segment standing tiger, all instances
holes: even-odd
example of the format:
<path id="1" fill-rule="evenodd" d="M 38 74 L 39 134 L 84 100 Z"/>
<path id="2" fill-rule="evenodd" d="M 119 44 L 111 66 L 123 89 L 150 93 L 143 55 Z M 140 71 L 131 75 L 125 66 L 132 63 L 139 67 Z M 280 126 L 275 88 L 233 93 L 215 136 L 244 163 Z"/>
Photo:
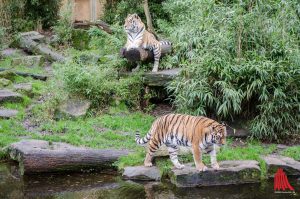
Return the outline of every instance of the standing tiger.
<path id="1" fill-rule="evenodd" d="M 214 120 L 201 116 L 194 116 L 178 114 L 168 114 L 158 118 L 154 121 L 150 130 L 144 138 L 140 138 L 140 134 L 136 134 L 135 140 L 137 144 L 145 144 L 149 142 L 146 157 L 144 163 L 145 166 L 152 166 L 152 159 L 155 151 L 164 143 L 168 148 L 170 158 L 172 162 L 177 169 L 182 169 L 185 165 L 180 164 L 177 157 L 178 145 L 192 147 L 192 150 L 195 164 L 198 171 L 204 171 L 208 168 L 202 163 L 202 151 L 210 154 L 212 168 L 219 169 L 219 165 L 216 156 L 216 147 L 225 144 L 227 134 L 225 125 L 219 123 Z"/>
<path id="2" fill-rule="evenodd" d="M 148 50 L 153 51 L 154 57 L 154 63 L 153 72 L 157 72 L 158 71 L 160 56 L 161 58 L 161 45 L 171 45 L 171 43 L 167 41 L 158 41 L 154 35 L 148 31 L 146 29 L 145 25 L 137 14 L 129 14 L 125 20 L 124 28 L 126 33 L 127 33 L 127 42 L 125 46 L 126 50 L 134 49 L 137 48 L 141 47 Z"/>

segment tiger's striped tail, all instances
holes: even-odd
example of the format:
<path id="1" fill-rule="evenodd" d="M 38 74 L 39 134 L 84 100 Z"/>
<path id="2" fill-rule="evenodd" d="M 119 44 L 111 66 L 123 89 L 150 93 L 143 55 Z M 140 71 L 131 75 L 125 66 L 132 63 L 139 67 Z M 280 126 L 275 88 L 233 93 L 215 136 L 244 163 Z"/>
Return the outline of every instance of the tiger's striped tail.
<path id="1" fill-rule="evenodd" d="M 161 46 L 165 45 L 169 45 L 167 46 L 172 45 L 172 43 L 168 41 L 162 41 L 164 40 L 160 41 L 159 41 Z"/>
<path id="2" fill-rule="evenodd" d="M 140 145 L 142 145 L 148 143 L 151 137 L 151 133 L 149 131 L 146 136 L 142 138 L 140 137 L 140 133 L 136 133 L 135 138 L 136 143 Z"/>

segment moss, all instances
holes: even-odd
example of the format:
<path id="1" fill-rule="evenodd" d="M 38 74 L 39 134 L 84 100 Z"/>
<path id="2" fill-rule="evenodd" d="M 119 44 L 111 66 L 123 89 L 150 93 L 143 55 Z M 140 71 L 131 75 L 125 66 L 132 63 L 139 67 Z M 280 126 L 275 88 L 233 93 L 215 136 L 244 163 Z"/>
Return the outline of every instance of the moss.
<path id="1" fill-rule="evenodd" d="M 88 32 L 85 30 L 79 29 L 76 29 L 72 30 L 72 45 L 75 49 L 80 50 L 84 50 L 89 48 L 90 37 L 89 36 Z"/>

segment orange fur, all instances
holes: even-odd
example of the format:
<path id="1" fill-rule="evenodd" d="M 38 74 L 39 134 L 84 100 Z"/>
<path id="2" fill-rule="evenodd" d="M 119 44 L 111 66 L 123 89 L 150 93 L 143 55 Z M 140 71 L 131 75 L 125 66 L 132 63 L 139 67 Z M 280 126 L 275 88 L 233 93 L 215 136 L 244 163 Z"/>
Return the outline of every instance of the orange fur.
<path id="1" fill-rule="evenodd" d="M 150 130 L 144 138 L 140 138 L 138 134 L 136 137 L 136 142 L 139 144 L 144 144 L 149 142 L 147 155 L 145 161 L 145 166 L 152 166 L 152 158 L 155 151 L 163 144 L 165 144 L 169 147 L 170 157 L 174 165 L 178 168 L 184 167 L 178 162 L 177 155 L 177 146 L 179 145 L 192 147 L 193 154 L 196 167 L 199 171 L 205 170 L 205 166 L 202 162 L 201 158 L 202 150 L 210 150 L 211 148 L 210 154 L 213 150 L 213 155 L 215 156 L 215 145 L 221 145 L 225 144 L 226 138 L 226 129 L 225 125 L 219 123 L 214 120 L 201 116 L 194 116 L 178 114 L 168 114 L 161 117 L 154 121 Z M 212 165 L 213 163 L 217 169 L 218 165 L 215 158 L 216 157 L 212 157 Z"/>

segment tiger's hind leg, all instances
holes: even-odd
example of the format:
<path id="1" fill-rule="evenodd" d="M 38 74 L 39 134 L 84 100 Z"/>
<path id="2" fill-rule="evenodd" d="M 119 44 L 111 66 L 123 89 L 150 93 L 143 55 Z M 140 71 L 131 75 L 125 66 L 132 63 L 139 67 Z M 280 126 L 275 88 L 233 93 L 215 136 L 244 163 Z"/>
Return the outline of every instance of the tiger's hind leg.
<path id="1" fill-rule="evenodd" d="M 154 59 L 154 66 L 152 72 L 158 72 L 159 62 L 161 55 L 161 46 L 159 42 L 157 45 L 156 43 L 153 47 Z"/>
<path id="2" fill-rule="evenodd" d="M 174 166 L 178 169 L 183 169 L 184 167 L 184 165 L 179 162 L 178 157 L 178 147 L 175 145 L 166 145 L 168 148 L 170 158 Z"/>
<path id="3" fill-rule="evenodd" d="M 152 140 L 152 138 L 149 142 L 147 153 L 144 161 L 144 165 L 147 167 L 151 167 L 153 165 L 152 162 L 153 157 L 155 152 L 159 148 L 161 144 L 159 142 L 155 141 Z"/>

